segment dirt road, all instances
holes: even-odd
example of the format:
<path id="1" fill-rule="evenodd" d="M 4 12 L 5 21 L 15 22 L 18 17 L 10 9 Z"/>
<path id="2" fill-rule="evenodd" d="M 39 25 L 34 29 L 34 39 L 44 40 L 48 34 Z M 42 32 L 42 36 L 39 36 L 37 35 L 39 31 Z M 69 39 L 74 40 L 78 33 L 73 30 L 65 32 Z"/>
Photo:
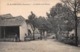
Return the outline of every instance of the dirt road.
<path id="1" fill-rule="evenodd" d="M 63 43 L 58 42 L 54 40 L 36 40 L 36 41 L 22 42 L 0 42 L 0 52 L 80 52 L 80 47 L 71 46 Z"/>

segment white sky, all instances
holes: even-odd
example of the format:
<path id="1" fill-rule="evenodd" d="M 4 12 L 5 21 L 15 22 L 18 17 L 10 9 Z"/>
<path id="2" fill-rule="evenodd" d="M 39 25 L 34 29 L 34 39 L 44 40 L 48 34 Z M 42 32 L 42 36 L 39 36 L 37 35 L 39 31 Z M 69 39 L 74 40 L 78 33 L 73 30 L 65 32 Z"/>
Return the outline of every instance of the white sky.
<path id="1" fill-rule="evenodd" d="M 27 19 L 28 15 L 29 16 L 31 11 L 33 11 L 33 13 L 34 13 L 38 16 L 44 16 L 45 17 L 46 16 L 46 12 L 49 12 L 50 8 L 56 4 L 57 3 L 61 1 L 59 0 L 1 0 L 3 1 L 0 0 L 0 15 L 10 13 L 14 16 L 16 16 L 21 15 Z M 40 5 L 35 5 L 37 4 L 42 4 Z M 10 6 L 10 4 L 11 4 L 11 5 Z M 16 4 L 16 5 L 15 6 L 15 4 Z M 43 5 L 44 4 L 46 5 Z"/>

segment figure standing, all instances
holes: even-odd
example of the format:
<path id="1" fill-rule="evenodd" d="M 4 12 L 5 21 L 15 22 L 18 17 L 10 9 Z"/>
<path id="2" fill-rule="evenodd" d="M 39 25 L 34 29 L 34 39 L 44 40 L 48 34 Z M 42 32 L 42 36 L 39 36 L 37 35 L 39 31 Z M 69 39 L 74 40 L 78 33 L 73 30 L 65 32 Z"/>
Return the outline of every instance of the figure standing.
<path id="1" fill-rule="evenodd" d="M 15 34 L 15 40 L 17 43 L 18 38 L 17 34 Z"/>

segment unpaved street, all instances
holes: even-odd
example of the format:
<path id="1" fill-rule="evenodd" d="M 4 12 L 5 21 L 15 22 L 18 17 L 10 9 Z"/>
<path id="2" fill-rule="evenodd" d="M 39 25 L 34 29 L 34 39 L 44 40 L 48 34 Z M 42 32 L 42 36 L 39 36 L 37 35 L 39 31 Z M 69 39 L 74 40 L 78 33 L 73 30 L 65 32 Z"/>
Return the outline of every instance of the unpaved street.
<path id="1" fill-rule="evenodd" d="M 69 45 L 55 41 L 56 40 L 34 40 L 36 41 L 23 42 L 0 42 L 0 52 L 80 52 L 80 47 L 77 47 Z"/>

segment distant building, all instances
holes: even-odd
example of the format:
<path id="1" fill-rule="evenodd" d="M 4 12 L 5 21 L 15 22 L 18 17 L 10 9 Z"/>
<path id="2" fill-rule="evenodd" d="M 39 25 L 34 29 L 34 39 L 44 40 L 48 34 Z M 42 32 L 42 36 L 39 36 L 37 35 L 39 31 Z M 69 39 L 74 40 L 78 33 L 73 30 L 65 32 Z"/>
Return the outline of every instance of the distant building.
<path id="1" fill-rule="evenodd" d="M 24 40 L 25 34 L 28 35 L 28 29 L 30 28 L 31 29 L 29 25 L 27 24 L 25 19 L 21 16 L 19 16 L 13 17 L 13 16 L 9 14 L 4 14 L 6 15 L 0 15 L 0 39 L 4 39 L 5 37 L 5 39 L 10 38 L 14 38 L 17 33 L 17 37 L 21 40 Z"/>
<path id="2" fill-rule="evenodd" d="M 33 25 L 27 20 L 26 21 L 28 33 L 29 33 L 29 30 L 33 36 L 33 29 L 32 31 Z M 28 35 L 29 35 L 30 34 L 28 34 Z"/>

